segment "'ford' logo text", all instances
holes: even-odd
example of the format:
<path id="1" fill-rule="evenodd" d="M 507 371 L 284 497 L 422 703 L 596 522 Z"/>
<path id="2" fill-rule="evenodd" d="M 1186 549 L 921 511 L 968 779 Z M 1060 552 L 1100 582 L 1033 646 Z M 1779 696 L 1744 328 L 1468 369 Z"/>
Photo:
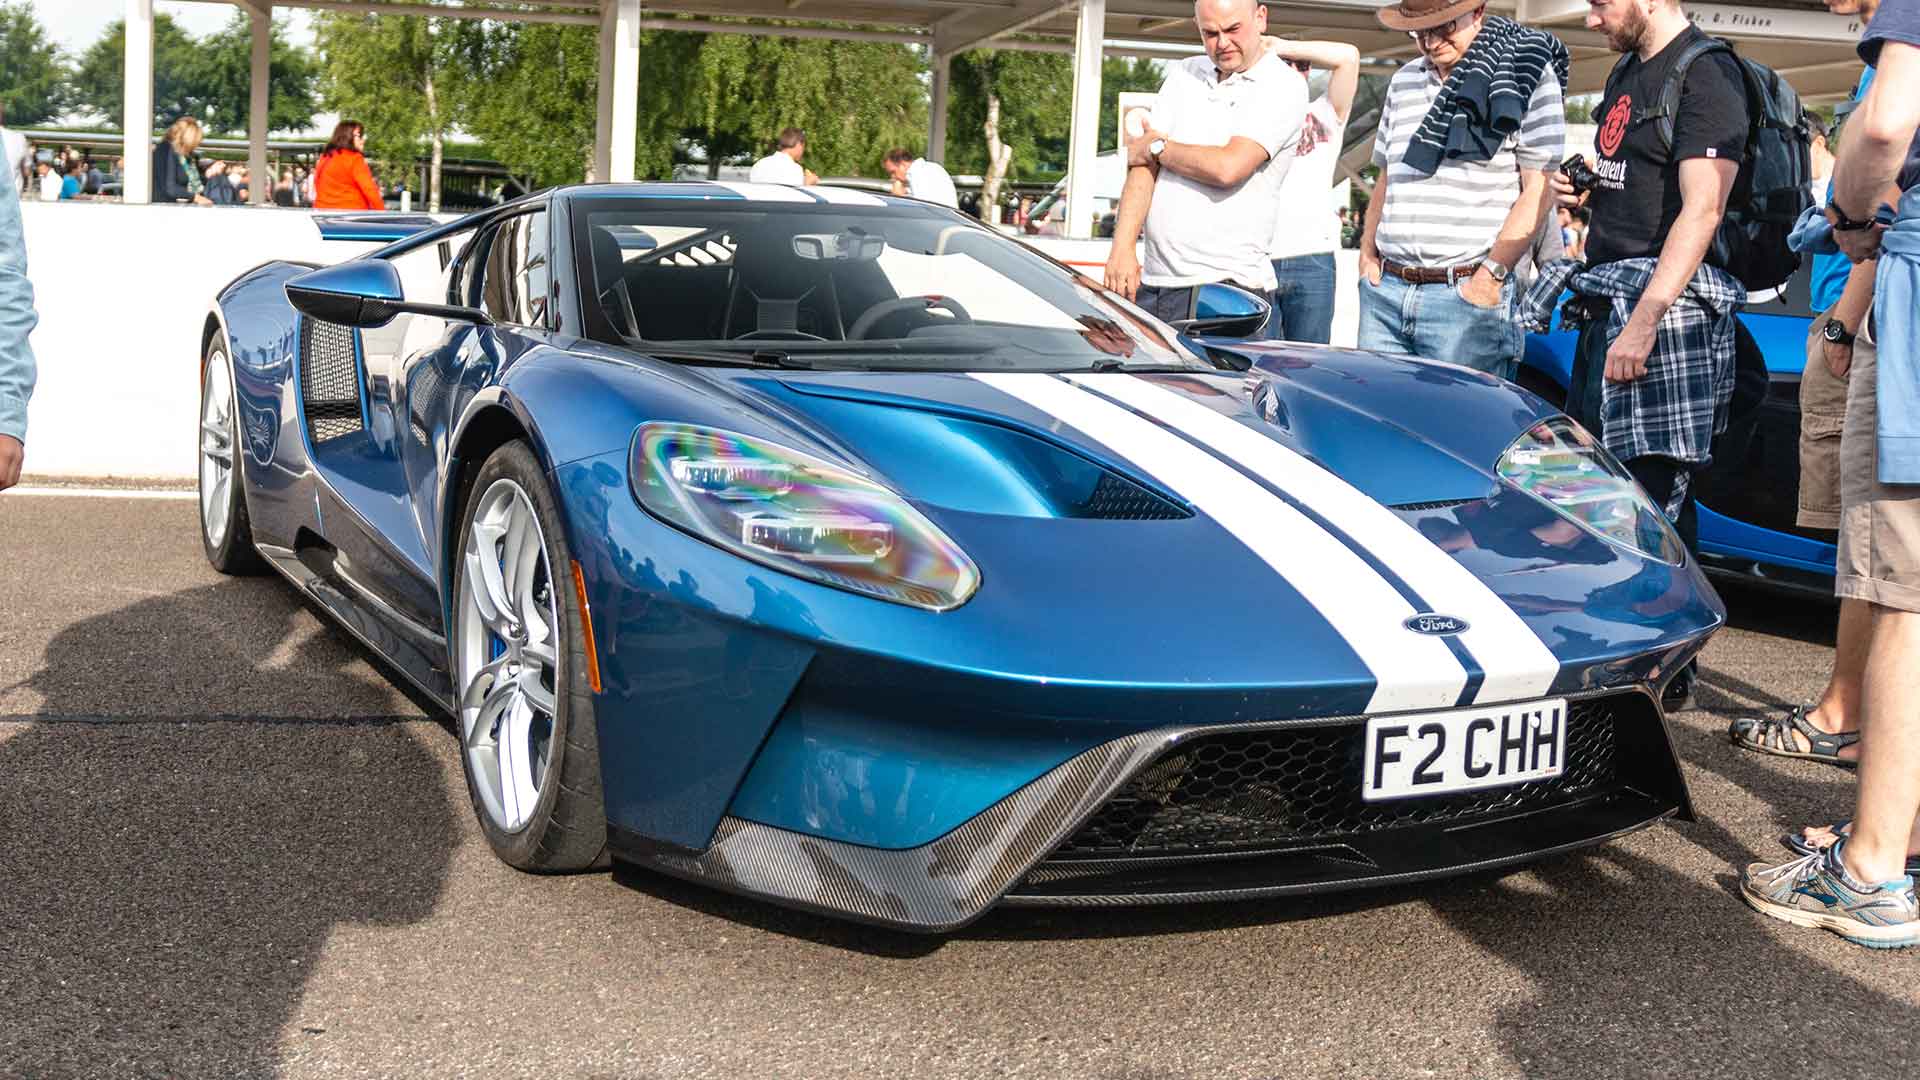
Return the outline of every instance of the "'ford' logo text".
<path id="1" fill-rule="evenodd" d="M 1462 633 L 1470 628 L 1469 623 L 1457 617 L 1439 614 L 1426 613 L 1416 615 L 1405 620 L 1404 624 L 1406 628 L 1420 634 L 1439 636 Z"/>

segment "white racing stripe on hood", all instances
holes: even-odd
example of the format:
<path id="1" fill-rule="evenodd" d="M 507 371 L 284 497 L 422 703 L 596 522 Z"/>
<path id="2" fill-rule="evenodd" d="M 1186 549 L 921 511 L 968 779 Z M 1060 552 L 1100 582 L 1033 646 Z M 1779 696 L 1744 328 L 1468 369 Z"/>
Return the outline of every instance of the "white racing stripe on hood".
<path id="1" fill-rule="evenodd" d="M 1366 709 L 1368 713 L 1454 706 L 1466 683 L 1466 670 L 1441 638 L 1413 634 L 1401 624 L 1416 611 L 1402 595 L 1346 545 L 1283 500 L 1217 458 L 1152 423 L 1100 397 L 1045 374 L 973 374 L 974 378 L 1066 423 L 1134 463 L 1194 505 L 1253 552 L 1299 592 L 1345 640 L 1375 678 L 1376 687 Z"/>
<path id="2" fill-rule="evenodd" d="M 1470 628 L 1456 637 L 1483 667 L 1486 678 L 1475 694 L 1474 703 L 1494 703 L 1541 696 L 1559 671 L 1559 660 L 1531 628 L 1473 573 L 1390 510 L 1323 467 L 1257 431 L 1195 400 L 1138 377 L 1122 373 L 1068 376 L 1182 432 L 1252 471 L 1330 522 L 1405 581 L 1436 612 L 1464 619 Z M 1401 629 L 1409 637 L 1423 636 Z"/>

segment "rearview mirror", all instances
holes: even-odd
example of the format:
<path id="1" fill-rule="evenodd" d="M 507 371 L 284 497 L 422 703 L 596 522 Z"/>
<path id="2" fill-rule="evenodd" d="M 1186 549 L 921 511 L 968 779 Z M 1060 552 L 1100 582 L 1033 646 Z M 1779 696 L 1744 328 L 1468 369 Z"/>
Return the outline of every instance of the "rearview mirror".
<path id="1" fill-rule="evenodd" d="M 397 268 L 385 259 L 358 259 L 314 270 L 288 280 L 283 287 L 293 307 L 314 319 L 353 327 L 370 328 L 384 326 L 400 313 L 415 313 L 491 326 L 493 320 L 484 312 L 470 307 L 406 301 Z"/>
<path id="2" fill-rule="evenodd" d="M 1257 336 L 1266 325 L 1270 310 L 1268 302 L 1252 292 L 1227 284 L 1211 283 L 1197 286 L 1193 318 L 1173 321 L 1170 325 L 1181 334 L 1245 339 Z"/>
<path id="3" fill-rule="evenodd" d="M 849 229 L 836 233 L 800 234 L 793 236 L 792 249 L 797 257 L 810 261 L 875 261 L 884 253 L 886 246 L 884 237 Z"/>

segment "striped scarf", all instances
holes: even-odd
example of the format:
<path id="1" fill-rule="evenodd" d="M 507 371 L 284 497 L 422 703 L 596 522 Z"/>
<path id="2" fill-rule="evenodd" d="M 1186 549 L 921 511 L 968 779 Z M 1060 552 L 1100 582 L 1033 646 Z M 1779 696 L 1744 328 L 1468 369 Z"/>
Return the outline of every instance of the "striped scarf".
<path id="1" fill-rule="evenodd" d="M 1509 136 L 1516 133 L 1549 62 L 1563 87 L 1567 84 L 1570 56 L 1565 44 L 1551 34 L 1523 26 L 1505 17 L 1488 15 L 1481 30 L 1448 77 L 1407 148 L 1403 163 L 1421 175 L 1431 175 L 1444 160 L 1471 162 L 1490 160 Z"/>

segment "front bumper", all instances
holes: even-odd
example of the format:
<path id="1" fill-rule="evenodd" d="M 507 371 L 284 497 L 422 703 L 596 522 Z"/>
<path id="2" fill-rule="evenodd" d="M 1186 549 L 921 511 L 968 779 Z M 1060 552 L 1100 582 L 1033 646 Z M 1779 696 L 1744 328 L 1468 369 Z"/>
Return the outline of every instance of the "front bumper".
<path id="1" fill-rule="evenodd" d="M 669 847 L 615 829 L 612 840 L 619 856 L 674 875 L 793 906 L 904 929 L 939 933 L 963 926 L 997 903 L 1056 906 L 1180 902 L 1297 894 L 1403 882 L 1510 865 L 1600 842 L 1672 815 L 1692 816 L 1685 783 L 1659 706 L 1644 688 L 1572 695 L 1567 770 L 1558 778 L 1487 791 L 1370 805 L 1358 800 L 1365 717 L 1158 729 L 1103 743 L 1058 766 L 941 838 L 918 847 L 888 850 L 820 838 L 728 816 L 704 852 Z"/>

